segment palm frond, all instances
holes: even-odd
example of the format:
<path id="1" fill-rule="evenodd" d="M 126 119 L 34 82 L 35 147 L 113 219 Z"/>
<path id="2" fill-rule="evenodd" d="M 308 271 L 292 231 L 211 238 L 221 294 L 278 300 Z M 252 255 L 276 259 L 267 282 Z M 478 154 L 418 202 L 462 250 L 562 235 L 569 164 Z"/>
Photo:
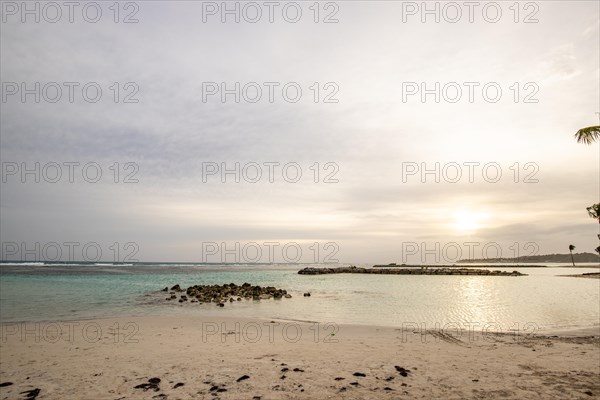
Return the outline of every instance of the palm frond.
<path id="1" fill-rule="evenodd" d="M 600 203 L 598 203 L 586 208 L 587 211 L 589 216 L 594 219 L 599 219 L 599 223 L 600 221 Z"/>
<path id="2" fill-rule="evenodd" d="M 600 126 L 592 126 L 584 128 L 577 131 L 574 136 L 577 140 L 578 143 L 582 143 L 590 145 L 600 138 Z"/>

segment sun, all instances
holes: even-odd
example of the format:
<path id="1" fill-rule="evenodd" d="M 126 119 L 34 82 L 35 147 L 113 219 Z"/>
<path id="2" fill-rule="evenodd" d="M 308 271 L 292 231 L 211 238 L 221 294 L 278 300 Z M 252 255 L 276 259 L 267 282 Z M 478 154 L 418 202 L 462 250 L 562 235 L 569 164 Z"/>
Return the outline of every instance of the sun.
<path id="1" fill-rule="evenodd" d="M 454 214 L 454 228 L 458 231 L 462 233 L 473 233 L 482 228 L 484 221 L 488 219 L 489 215 L 487 213 L 467 211 L 462 210 L 458 211 Z"/>

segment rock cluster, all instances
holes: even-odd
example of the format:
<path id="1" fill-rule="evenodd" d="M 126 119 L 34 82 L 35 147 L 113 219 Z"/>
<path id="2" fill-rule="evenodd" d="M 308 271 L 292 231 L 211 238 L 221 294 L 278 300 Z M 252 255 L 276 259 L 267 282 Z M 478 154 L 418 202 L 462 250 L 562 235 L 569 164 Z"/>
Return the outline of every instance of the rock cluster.
<path id="1" fill-rule="evenodd" d="M 373 265 L 373 268 L 426 268 L 424 269 L 433 268 L 466 268 L 464 267 L 473 268 L 488 268 L 492 266 L 484 264 L 477 264 L 460 261 L 458 262 L 464 263 L 459 265 L 455 264 L 438 265 L 434 264 L 400 264 L 400 265 L 393 263 L 385 265 Z M 511 263 L 509 266 L 507 262 L 507 265 L 497 265 L 497 267 L 527 268 L 546 268 L 546 265 L 522 264 Z"/>
<path id="2" fill-rule="evenodd" d="M 442 268 L 420 269 L 397 268 L 373 269 L 361 268 L 352 266 L 350 267 L 326 268 L 317 268 L 307 267 L 299 271 L 298 274 L 312 275 L 346 273 L 371 274 L 426 275 L 479 275 L 502 276 L 522 276 L 526 275 L 516 271 L 509 272 L 507 271 L 492 271 L 485 269 L 459 268 Z"/>
<path id="3" fill-rule="evenodd" d="M 224 307 L 226 302 L 230 302 L 246 300 L 267 300 L 272 298 L 278 300 L 284 298 L 291 298 L 292 296 L 283 289 L 278 289 L 272 286 L 266 287 L 256 286 L 246 283 L 240 286 L 232 283 L 221 285 L 199 285 L 191 286 L 184 290 L 178 284 L 171 288 L 170 296 L 165 300 L 177 300 L 176 292 L 180 293 L 185 291 L 185 294 L 180 294 L 179 302 L 182 303 L 187 301 L 201 303 L 216 303 L 217 306 Z M 168 291 L 167 287 L 162 291 Z"/>

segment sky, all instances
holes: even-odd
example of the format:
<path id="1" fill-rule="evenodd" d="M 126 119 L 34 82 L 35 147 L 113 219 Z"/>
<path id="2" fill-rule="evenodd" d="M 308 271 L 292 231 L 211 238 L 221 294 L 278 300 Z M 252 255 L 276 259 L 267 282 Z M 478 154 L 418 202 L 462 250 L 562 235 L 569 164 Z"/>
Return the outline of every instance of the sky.
<path id="1" fill-rule="evenodd" d="M 576 245 L 576 252 L 592 252 L 598 244 L 599 224 L 587 216 L 586 207 L 600 201 L 600 144 L 579 145 L 572 136 L 580 128 L 598 124 L 600 108 L 600 2 L 584 1 L 479 2 L 471 9 L 460 2 L 410 2 L 370 1 L 301 2 L 245 2 L 155 1 L 79 3 L 71 9 L 34 2 L 3 2 L 0 30 L 2 95 L 0 117 L 2 175 L 0 203 L 2 259 L 120 261 L 418 263 L 453 262 L 458 259 L 568 252 L 568 244 Z"/>

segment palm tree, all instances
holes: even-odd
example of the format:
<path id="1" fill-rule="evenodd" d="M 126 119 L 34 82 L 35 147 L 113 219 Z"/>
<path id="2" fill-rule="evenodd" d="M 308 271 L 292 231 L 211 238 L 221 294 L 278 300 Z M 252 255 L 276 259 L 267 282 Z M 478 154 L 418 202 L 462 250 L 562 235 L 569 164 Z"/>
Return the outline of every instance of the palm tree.
<path id="1" fill-rule="evenodd" d="M 600 256 L 600 246 L 598 246 L 595 250 Z"/>
<path id="2" fill-rule="evenodd" d="M 571 244 L 569 246 L 570 255 L 571 253 L 571 258 L 573 266 L 575 266 L 573 255 L 572 251 L 575 250 L 575 246 Z"/>
<path id="3" fill-rule="evenodd" d="M 589 127 L 583 128 L 577 131 L 574 136 L 578 143 L 582 143 L 590 145 L 600 138 L 600 126 L 591 126 Z"/>
<path id="4" fill-rule="evenodd" d="M 600 203 L 598 203 L 586 208 L 587 211 L 589 216 L 594 219 L 598 219 L 599 224 L 600 222 Z"/>

